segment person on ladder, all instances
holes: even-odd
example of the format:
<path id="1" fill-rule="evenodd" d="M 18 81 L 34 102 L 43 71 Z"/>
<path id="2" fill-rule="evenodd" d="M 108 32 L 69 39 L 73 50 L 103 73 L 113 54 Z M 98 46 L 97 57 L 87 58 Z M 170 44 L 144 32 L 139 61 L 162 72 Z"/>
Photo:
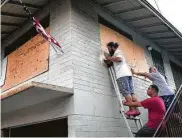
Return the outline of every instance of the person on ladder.
<path id="1" fill-rule="evenodd" d="M 160 124 L 164 116 L 166 111 L 164 103 L 162 99 L 162 98 L 159 97 L 158 94 L 159 89 L 158 88 L 156 85 L 150 85 L 147 91 L 147 95 L 151 97 L 152 98 L 148 98 L 140 102 L 131 102 L 123 101 L 123 105 L 135 107 L 143 107 L 147 109 L 148 109 L 148 122 L 136 133 L 136 137 L 152 137 Z"/>
<path id="2" fill-rule="evenodd" d="M 172 91 L 169 87 L 169 86 L 166 81 L 163 75 L 161 74 L 160 73 L 155 67 L 150 67 L 149 69 L 149 73 L 135 72 L 132 68 L 131 70 L 133 74 L 146 77 L 147 78 L 152 81 L 153 84 L 157 86 L 158 86 L 159 90 L 159 94 L 158 95 L 163 99 L 165 104 L 166 110 L 168 109 L 170 105 L 173 100 L 174 96 L 175 98 L 174 91 Z"/>
<path id="3" fill-rule="evenodd" d="M 110 54 L 105 53 L 105 57 L 106 61 L 104 62 L 107 64 L 111 64 L 109 63 L 113 62 L 114 68 L 116 75 L 117 81 L 116 79 L 119 89 L 120 93 L 124 96 L 127 102 L 132 102 L 130 101 L 136 102 L 137 100 L 136 96 L 135 96 L 133 87 L 132 76 L 131 70 L 124 57 L 123 53 L 118 49 L 119 45 L 118 43 L 110 42 L 107 45 L 107 46 L 109 53 Z M 139 110 L 135 107 L 129 107 L 129 112 L 128 110 L 125 114 L 128 116 L 136 116 L 140 115 L 140 114 Z"/>

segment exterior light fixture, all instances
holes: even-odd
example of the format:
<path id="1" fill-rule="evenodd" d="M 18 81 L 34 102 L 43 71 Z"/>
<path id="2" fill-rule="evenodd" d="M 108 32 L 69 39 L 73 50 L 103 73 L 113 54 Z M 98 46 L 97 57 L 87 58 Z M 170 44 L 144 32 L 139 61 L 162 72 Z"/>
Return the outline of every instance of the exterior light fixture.
<path id="1" fill-rule="evenodd" d="M 147 50 L 151 51 L 153 48 L 149 45 L 146 46 Z"/>

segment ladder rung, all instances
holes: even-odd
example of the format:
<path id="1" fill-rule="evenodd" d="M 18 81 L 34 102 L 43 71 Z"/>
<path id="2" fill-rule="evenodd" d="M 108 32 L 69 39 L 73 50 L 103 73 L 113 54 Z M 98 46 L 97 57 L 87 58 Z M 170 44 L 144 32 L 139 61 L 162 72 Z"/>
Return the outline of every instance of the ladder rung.
<path id="1" fill-rule="evenodd" d="M 114 68 L 112 67 L 109 68 L 109 73 L 111 77 L 111 78 L 114 88 L 115 91 L 120 104 L 120 109 L 119 111 L 121 115 L 121 118 L 123 118 L 127 128 L 128 128 L 129 136 L 132 137 L 133 137 L 134 134 L 136 134 L 136 132 L 132 132 L 130 125 L 127 119 L 134 120 L 135 124 L 136 124 L 137 128 L 139 128 L 138 123 L 142 126 L 142 123 L 139 117 L 129 117 L 125 115 L 124 106 L 122 103 L 122 97 L 117 84 L 116 80 L 116 76 L 114 70 Z"/>
<path id="2" fill-rule="evenodd" d="M 138 132 L 134 132 L 132 131 L 133 134 L 136 134 Z"/>
<path id="3" fill-rule="evenodd" d="M 140 120 L 140 118 L 138 117 L 126 117 L 127 119 L 132 120 Z"/>

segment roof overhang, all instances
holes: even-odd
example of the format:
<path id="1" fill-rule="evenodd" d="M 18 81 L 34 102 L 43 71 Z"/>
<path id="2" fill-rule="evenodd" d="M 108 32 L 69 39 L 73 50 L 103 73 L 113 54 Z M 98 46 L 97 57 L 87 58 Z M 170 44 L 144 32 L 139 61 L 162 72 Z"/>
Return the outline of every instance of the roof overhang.
<path id="1" fill-rule="evenodd" d="M 1 112 L 4 113 L 5 113 L 28 107 L 34 105 L 41 103 L 58 98 L 69 96 L 71 96 L 73 93 L 73 89 L 59 86 L 43 83 L 35 82 L 31 82 L 15 88 L 13 88 L 11 89 L 6 91 L 1 94 L 1 105 L 2 109 Z"/>
<path id="2" fill-rule="evenodd" d="M 142 36 L 150 40 L 154 43 L 156 44 L 163 49 L 167 50 L 174 55 L 179 59 L 182 60 L 182 56 L 180 54 L 179 56 L 179 51 L 182 51 L 182 34 L 165 18 L 149 3 L 145 0 L 90 0 L 94 3 L 119 21 L 126 24 L 127 26 Z M 176 51 L 170 49 L 179 49 L 178 53 L 176 53 Z"/>
<path id="3" fill-rule="evenodd" d="M 33 24 L 28 15 L 24 10 L 24 8 L 20 3 L 18 0 L 1 0 L 1 33 L 2 47 L 6 47 L 10 45 L 14 42 L 20 37 L 33 27 Z M 50 0 L 37 0 L 39 1 L 31 0 L 22 0 L 23 4 L 31 11 L 32 15 L 37 17 L 40 21 L 41 20 L 49 14 L 50 10 Z"/>
<path id="4" fill-rule="evenodd" d="M 91 1 L 103 9 L 114 17 L 118 20 L 124 23 L 136 32 L 140 34 L 144 37 L 152 41 L 160 47 L 164 48 L 174 55 L 179 59 L 182 60 L 182 55 L 181 57 L 182 52 L 179 55 L 179 51 L 182 51 L 182 35 L 172 24 L 168 21 L 152 6 L 145 0 L 89 0 Z M 23 8 L 17 0 L 1 0 L 2 7 L 1 10 L 2 17 L 1 24 L 1 28 L 2 46 L 5 47 L 11 44 L 18 39 L 18 37 L 27 31 L 33 26 L 31 21 L 29 20 L 27 15 Z M 45 15 L 49 13 L 50 0 L 40 0 L 36 1 L 30 0 L 22 0 L 27 7 L 31 10 L 32 14 L 37 16 L 41 20 Z M 170 50 L 174 48 L 176 50 Z"/>

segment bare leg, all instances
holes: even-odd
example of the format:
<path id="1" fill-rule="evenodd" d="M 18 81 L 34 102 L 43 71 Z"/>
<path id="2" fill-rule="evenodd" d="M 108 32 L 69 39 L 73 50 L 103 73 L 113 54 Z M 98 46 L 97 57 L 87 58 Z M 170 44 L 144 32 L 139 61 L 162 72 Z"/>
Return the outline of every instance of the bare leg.
<path id="1" fill-rule="evenodd" d="M 132 99 L 133 102 L 137 102 L 138 101 L 135 94 L 133 94 L 131 95 Z M 134 108 L 138 110 L 138 108 L 136 107 Z"/>
<path id="2" fill-rule="evenodd" d="M 137 102 L 138 101 L 135 94 L 133 94 L 131 95 L 132 99 L 133 102 Z"/>
<path id="3" fill-rule="evenodd" d="M 135 107 L 130 107 L 129 105 L 129 111 L 125 113 L 127 114 L 125 115 L 131 116 L 129 115 L 136 116 L 140 115 L 140 112 L 136 110 L 138 109 Z M 136 99 L 135 95 L 127 95 L 129 96 L 125 96 L 126 102 L 132 102 L 133 101 L 134 102 L 138 100 Z"/>
<path id="4" fill-rule="evenodd" d="M 132 102 L 132 96 L 130 95 L 126 96 L 125 97 L 126 102 Z M 131 110 L 135 110 L 136 108 L 135 107 L 131 107 L 129 106 L 130 111 Z"/>

